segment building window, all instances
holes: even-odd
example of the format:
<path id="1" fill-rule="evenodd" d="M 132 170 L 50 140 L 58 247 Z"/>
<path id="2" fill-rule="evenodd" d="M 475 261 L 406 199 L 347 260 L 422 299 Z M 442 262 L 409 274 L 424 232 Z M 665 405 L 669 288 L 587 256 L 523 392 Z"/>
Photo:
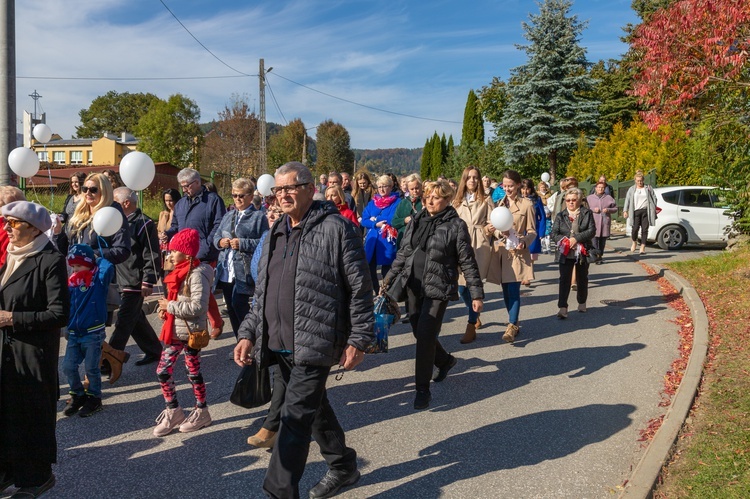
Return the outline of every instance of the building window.
<path id="1" fill-rule="evenodd" d="M 38 151 L 37 154 L 40 162 L 47 162 L 49 156 L 47 151 Z"/>
<path id="2" fill-rule="evenodd" d="M 82 164 L 83 162 L 83 155 L 82 151 L 71 151 L 70 156 L 70 163 L 73 164 Z"/>
<path id="3" fill-rule="evenodd" d="M 93 164 L 93 151 L 89 150 L 87 152 L 87 164 Z"/>
<path id="4" fill-rule="evenodd" d="M 63 151 L 54 151 L 53 154 L 53 161 L 58 164 L 65 164 L 65 152 Z"/>

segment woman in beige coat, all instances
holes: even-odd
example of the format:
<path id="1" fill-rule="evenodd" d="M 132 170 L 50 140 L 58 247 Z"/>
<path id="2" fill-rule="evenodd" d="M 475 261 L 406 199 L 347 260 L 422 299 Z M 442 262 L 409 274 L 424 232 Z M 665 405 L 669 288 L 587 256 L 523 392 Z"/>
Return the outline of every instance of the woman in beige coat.
<path id="1" fill-rule="evenodd" d="M 536 238 L 536 220 L 534 208 L 530 200 L 520 197 L 521 178 L 519 173 L 513 170 L 507 170 L 503 175 L 503 187 L 506 193 L 505 198 L 499 204 L 508 208 L 513 216 L 513 225 L 509 231 L 501 232 L 495 230 L 494 225 L 488 228 L 488 233 L 494 233 L 495 238 L 487 281 L 493 283 L 502 285 L 503 296 L 509 316 L 509 323 L 503 336 L 503 341 L 513 342 L 519 331 L 518 322 L 520 307 L 520 294 L 521 280 L 534 280 L 533 267 L 529 246 Z"/>
<path id="2" fill-rule="evenodd" d="M 478 168 L 474 166 L 468 166 L 462 173 L 456 196 L 453 200 L 453 205 L 459 216 L 467 225 L 471 239 L 471 243 L 479 269 L 481 280 L 486 279 L 489 268 L 491 255 L 490 234 L 487 229 L 491 227 L 490 216 L 493 206 L 490 196 L 485 192 L 481 180 L 482 176 Z M 462 273 L 459 277 L 459 285 L 458 292 L 468 309 L 468 321 L 464 335 L 459 342 L 465 344 L 473 342 L 476 338 L 476 330 L 481 327 L 480 314 L 472 309 L 472 300 Z"/>

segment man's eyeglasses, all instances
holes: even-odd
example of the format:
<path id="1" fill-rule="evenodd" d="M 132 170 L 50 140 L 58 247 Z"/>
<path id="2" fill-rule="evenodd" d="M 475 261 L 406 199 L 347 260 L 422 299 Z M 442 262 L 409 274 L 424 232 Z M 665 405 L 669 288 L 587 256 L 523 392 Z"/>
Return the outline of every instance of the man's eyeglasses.
<path id="1" fill-rule="evenodd" d="M 89 191 L 92 195 L 96 195 L 99 191 L 99 188 L 96 186 L 86 187 L 88 186 L 82 186 L 80 190 L 84 193 L 89 193 Z"/>
<path id="2" fill-rule="evenodd" d="M 181 188 L 184 190 L 188 188 L 190 186 L 196 182 L 198 182 L 198 180 L 194 180 L 194 181 L 184 184 L 181 184 Z"/>
<path id="3" fill-rule="evenodd" d="M 233 194 L 235 193 L 231 194 L 232 198 L 236 198 L 235 199 L 239 198 L 243 198 L 249 195 L 250 194 Z"/>
<path id="4" fill-rule="evenodd" d="M 14 219 L 10 219 L 6 218 L 5 221 L 11 228 L 16 229 L 23 224 L 27 224 L 29 223 L 21 220 Z"/>
<path id="5" fill-rule="evenodd" d="M 272 193 L 277 196 L 283 194 L 296 194 L 300 187 L 307 185 L 307 183 L 300 183 L 296 184 L 292 184 L 283 186 L 272 187 L 271 190 Z"/>

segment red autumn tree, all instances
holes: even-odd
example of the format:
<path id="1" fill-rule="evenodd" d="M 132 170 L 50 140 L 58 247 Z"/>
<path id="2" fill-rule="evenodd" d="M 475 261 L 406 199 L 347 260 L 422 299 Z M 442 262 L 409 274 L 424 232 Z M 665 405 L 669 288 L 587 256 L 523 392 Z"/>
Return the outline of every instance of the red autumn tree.
<path id="1" fill-rule="evenodd" d="M 633 92 L 648 109 L 643 113 L 643 120 L 653 129 L 676 118 L 693 118 L 706 106 L 710 104 L 712 92 L 720 88 L 748 86 L 750 73 L 747 66 L 750 48 L 750 0 L 679 0 L 669 7 L 658 11 L 647 21 L 635 28 L 631 45 L 636 59 L 635 65 L 637 70 Z"/>

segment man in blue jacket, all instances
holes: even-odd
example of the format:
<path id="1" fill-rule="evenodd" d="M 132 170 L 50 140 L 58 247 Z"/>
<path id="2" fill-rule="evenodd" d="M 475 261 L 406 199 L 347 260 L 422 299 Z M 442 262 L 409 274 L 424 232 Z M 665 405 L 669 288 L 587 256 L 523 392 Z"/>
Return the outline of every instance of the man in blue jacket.
<path id="1" fill-rule="evenodd" d="M 209 191 L 202 184 L 199 172 L 191 168 L 184 168 L 177 174 L 177 179 L 185 195 L 175 204 L 171 227 L 165 232 L 167 240 L 179 231 L 186 228 L 192 228 L 198 231 L 200 247 L 197 258 L 215 268 L 218 259 L 219 251 L 212 243 L 216 232 L 226 211 L 223 201 L 217 194 Z M 210 293 L 208 317 L 212 327 L 211 337 L 215 339 L 222 333 L 223 323 L 215 297 Z"/>

